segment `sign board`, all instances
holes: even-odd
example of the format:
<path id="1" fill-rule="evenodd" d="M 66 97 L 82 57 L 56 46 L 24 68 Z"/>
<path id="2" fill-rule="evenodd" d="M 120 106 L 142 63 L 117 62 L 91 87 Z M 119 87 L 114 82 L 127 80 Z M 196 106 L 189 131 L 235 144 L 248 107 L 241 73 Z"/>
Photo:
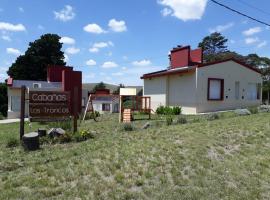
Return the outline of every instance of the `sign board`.
<path id="1" fill-rule="evenodd" d="M 31 119 L 31 121 L 46 121 L 54 119 L 63 118 L 67 117 L 71 115 L 70 98 L 70 93 L 68 92 L 54 91 L 30 91 L 29 94 L 29 115 Z"/>
<path id="2" fill-rule="evenodd" d="M 136 88 L 120 88 L 120 95 L 123 96 L 136 96 L 137 95 L 136 90 Z"/>

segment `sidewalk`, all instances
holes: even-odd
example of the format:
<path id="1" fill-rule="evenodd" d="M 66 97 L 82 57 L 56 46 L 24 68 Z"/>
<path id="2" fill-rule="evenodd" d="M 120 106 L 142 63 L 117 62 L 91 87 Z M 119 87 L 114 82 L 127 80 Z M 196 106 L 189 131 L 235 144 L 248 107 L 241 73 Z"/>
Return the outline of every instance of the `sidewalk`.
<path id="1" fill-rule="evenodd" d="M 0 124 L 7 124 L 11 123 L 20 122 L 20 119 L 3 119 L 5 120 L 0 120 Z M 28 118 L 25 118 L 25 121 L 28 121 Z"/>

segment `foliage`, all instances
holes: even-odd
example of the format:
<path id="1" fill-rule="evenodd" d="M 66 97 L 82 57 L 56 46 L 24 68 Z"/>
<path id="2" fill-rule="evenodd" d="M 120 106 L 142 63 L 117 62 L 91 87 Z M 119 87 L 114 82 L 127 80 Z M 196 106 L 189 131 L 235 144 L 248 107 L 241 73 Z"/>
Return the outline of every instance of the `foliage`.
<path id="1" fill-rule="evenodd" d="M 30 42 L 28 48 L 24 54 L 19 56 L 9 69 L 7 73 L 11 77 L 18 80 L 46 80 L 47 74 L 47 67 L 49 64 L 56 65 L 65 65 L 64 58 L 64 53 L 65 52 L 61 51 L 62 45 L 59 41 L 61 37 L 56 34 L 45 34 L 38 39 L 33 42 Z"/>
<path id="2" fill-rule="evenodd" d="M 171 115 L 167 115 L 166 118 L 166 124 L 167 126 L 172 125 L 173 121 L 173 119 Z"/>
<path id="3" fill-rule="evenodd" d="M 156 113 L 160 115 L 177 115 L 181 114 L 181 107 L 176 106 L 172 107 L 168 106 L 161 106 L 163 105 L 159 106 L 156 110 Z"/>
<path id="4" fill-rule="evenodd" d="M 93 89 L 92 92 L 94 93 L 98 90 L 102 89 L 106 89 L 106 84 L 102 83 L 104 82 L 99 82 L 101 83 L 96 84 Z"/>
<path id="5" fill-rule="evenodd" d="M 48 124 L 48 127 L 53 128 L 62 128 L 62 129 L 67 131 L 68 129 L 69 131 L 72 130 L 72 124 L 71 120 L 66 120 L 64 121 L 52 122 Z"/>
<path id="6" fill-rule="evenodd" d="M 249 107 L 248 110 L 249 110 L 251 114 L 257 114 L 258 112 L 258 107 L 256 106 L 252 106 L 254 107 Z"/>
<path id="7" fill-rule="evenodd" d="M 64 134 L 59 136 L 58 141 L 59 139 L 59 143 L 68 143 L 72 141 L 72 134 L 67 132 Z"/>
<path id="8" fill-rule="evenodd" d="M 119 85 L 115 91 L 113 91 L 113 94 L 118 95 L 120 94 L 120 88 L 125 88 L 124 84 L 119 84 Z"/>
<path id="9" fill-rule="evenodd" d="M 80 130 L 79 132 L 77 132 L 74 134 L 72 136 L 76 142 L 86 141 L 87 139 L 91 139 L 95 138 L 96 135 L 95 132 L 91 131 L 88 129 L 84 129 Z"/>
<path id="10" fill-rule="evenodd" d="M 133 131 L 135 129 L 132 123 L 122 123 L 122 130 L 127 131 Z"/>
<path id="11" fill-rule="evenodd" d="M 7 87 L 6 83 L 0 83 L 0 115 L 2 112 L 2 115 L 6 117 L 7 116 L 8 104 L 7 88 Z"/>
<path id="12" fill-rule="evenodd" d="M 187 122 L 187 121 L 186 117 L 185 117 L 181 115 L 179 116 L 178 117 L 176 122 L 179 124 L 186 124 Z"/>
<path id="13" fill-rule="evenodd" d="M 19 142 L 17 138 L 11 137 L 9 137 L 7 141 L 6 147 L 9 148 L 13 148 L 19 146 Z"/>
<path id="14" fill-rule="evenodd" d="M 208 121 L 212 121 L 220 118 L 218 114 L 216 113 L 210 113 L 212 114 L 208 114 L 206 117 L 206 118 Z"/>
<path id="15" fill-rule="evenodd" d="M 100 113 L 97 111 L 93 111 L 95 112 L 87 112 L 85 118 L 85 120 L 94 119 L 98 117 L 100 117 Z"/>
<path id="16" fill-rule="evenodd" d="M 5 117 L 1 114 L 3 113 L 0 113 L 0 120 L 3 120 L 4 118 Z"/>

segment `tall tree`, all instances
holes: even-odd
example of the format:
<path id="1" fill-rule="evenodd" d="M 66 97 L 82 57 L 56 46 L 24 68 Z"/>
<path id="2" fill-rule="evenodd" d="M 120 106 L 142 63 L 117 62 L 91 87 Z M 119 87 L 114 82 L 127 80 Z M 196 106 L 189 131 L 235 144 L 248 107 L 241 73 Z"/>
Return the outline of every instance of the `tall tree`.
<path id="1" fill-rule="evenodd" d="M 94 93 L 97 91 L 95 90 L 102 89 L 106 89 L 106 85 L 102 82 L 101 82 L 97 84 L 96 84 L 93 89 L 92 92 Z"/>
<path id="2" fill-rule="evenodd" d="M 119 95 L 120 93 L 120 88 L 125 88 L 124 84 L 119 84 L 119 85 L 115 91 L 113 91 L 113 94 Z"/>
<path id="3" fill-rule="evenodd" d="M 227 43 L 228 39 L 225 38 L 221 33 L 215 32 L 210 35 L 203 38 L 202 43 L 201 41 L 198 45 L 199 48 L 200 46 L 203 50 L 204 60 L 205 62 L 209 62 L 216 61 L 217 58 L 213 55 L 220 55 L 228 51 L 226 43 Z"/>
<path id="4" fill-rule="evenodd" d="M 64 57 L 64 53 L 65 52 L 61 51 L 62 45 L 59 41 L 61 36 L 54 34 L 45 34 L 38 39 L 33 42 L 29 42 L 29 46 L 24 55 L 20 55 L 16 60 L 11 66 L 8 71 L 8 75 L 15 79 L 20 80 L 46 80 L 47 72 L 47 65 L 50 64 L 61 65 L 65 65 Z"/>

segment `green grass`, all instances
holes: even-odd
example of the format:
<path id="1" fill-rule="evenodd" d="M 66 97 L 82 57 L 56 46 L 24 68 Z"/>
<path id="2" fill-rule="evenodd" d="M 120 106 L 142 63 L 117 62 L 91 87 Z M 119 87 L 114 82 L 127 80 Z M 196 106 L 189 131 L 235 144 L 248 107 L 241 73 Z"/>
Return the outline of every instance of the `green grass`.
<path id="1" fill-rule="evenodd" d="M 224 199 L 268 199 L 270 195 L 270 126 L 269 122 L 270 114 L 258 114 L 238 117 L 229 112 L 221 116 L 218 120 L 208 121 L 202 116 L 188 116 L 188 123 L 167 126 L 165 120 L 157 117 L 149 122 L 153 125 L 148 129 L 144 130 L 140 129 L 147 120 L 138 120 L 134 123 L 135 131 L 123 131 L 122 126 L 118 124 L 118 115 L 112 115 L 102 116 L 101 122 L 96 122 L 89 120 L 81 124 L 81 129 L 89 129 L 97 132 L 97 136 L 84 142 L 49 145 L 43 145 L 40 151 L 26 152 L 20 147 L 6 148 L 9 138 L 19 137 L 19 124 L 0 125 L 0 199 L 25 199 L 29 200 L 44 199 L 189 199 Z M 41 126 L 35 122 L 30 129 L 35 130 Z M 28 124 L 26 130 L 29 131 Z"/>

